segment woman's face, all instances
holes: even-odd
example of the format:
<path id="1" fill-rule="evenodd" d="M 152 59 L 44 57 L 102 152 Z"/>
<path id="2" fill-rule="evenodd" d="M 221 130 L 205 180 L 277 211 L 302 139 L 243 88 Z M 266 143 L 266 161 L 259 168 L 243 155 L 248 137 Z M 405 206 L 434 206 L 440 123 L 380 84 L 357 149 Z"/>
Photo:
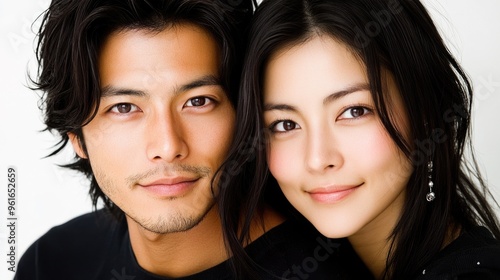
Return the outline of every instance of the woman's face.
<path id="1" fill-rule="evenodd" d="M 405 187 L 413 170 L 410 162 L 394 143 L 381 123 L 369 90 L 366 68 L 344 45 L 327 36 L 320 36 L 289 48 L 282 49 L 272 56 L 266 68 L 264 82 L 264 116 L 266 127 L 270 129 L 269 138 L 268 163 L 271 172 L 278 182 L 285 196 L 321 233 L 329 237 L 344 237 L 394 226 L 400 214 L 405 194 Z M 389 74 L 383 90 L 387 90 L 392 120 L 404 135 L 408 138 L 407 119 L 403 109 L 402 100 Z"/>

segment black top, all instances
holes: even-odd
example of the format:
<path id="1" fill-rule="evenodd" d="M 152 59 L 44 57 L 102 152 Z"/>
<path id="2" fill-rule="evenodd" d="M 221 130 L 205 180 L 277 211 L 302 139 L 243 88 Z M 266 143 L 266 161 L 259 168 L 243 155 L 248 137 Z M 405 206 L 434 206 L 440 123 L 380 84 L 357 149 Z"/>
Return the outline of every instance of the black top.
<path id="1" fill-rule="evenodd" d="M 21 280 L 27 279 L 48 280 L 66 279 L 77 280 L 88 280 L 97 279 L 116 280 L 169 279 L 149 273 L 139 266 L 132 251 L 126 221 L 118 222 L 106 211 L 100 210 L 76 218 L 64 224 L 53 228 L 33 244 L 29 248 L 20 260 L 15 278 Z M 368 271 L 357 257 L 348 242 L 344 239 L 334 240 L 325 238 L 309 225 L 293 220 L 288 220 L 269 231 L 246 247 L 247 253 L 260 265 L 279 277 L 266 276 L 259 279 L 366 279 L 369 275 Z M 233 279 L 228 260 L 216 266 L 196 274 L 178 279 L 188 280 Z"/>
<path id="2" fill-rule="evenodd" d="M 485 227 L 475 227 L 471 229 L 463 232 L 460 236 L 441 251 L 421 270 L 421 274 L 415 279 L 422 280 L 427 280 L 436 279 L 442 280 L 446 279 L 453 280 L 477 279 L 484 280 L 496 280 L 500 279 L 500 241 L 493 238 L 492 234 Z"/>

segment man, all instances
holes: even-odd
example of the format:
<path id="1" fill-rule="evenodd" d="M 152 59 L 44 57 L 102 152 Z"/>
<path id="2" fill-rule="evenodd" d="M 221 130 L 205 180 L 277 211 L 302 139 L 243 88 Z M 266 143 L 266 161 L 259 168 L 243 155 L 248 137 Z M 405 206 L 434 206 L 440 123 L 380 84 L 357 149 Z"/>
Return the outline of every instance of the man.
<path id="1" fill-rule="evenodd" d="M 91 180 L 91 195 L 94 205 L 102 198 L 106 209 L 82 216 L 52 229 L 31 246 L 20 261 L 16 279 L 234 279 L 230 254 L 226 248 L 215 198 L 218 190 L 211 185 L 215 173 L 224 160 L 231 142 L 235 119 L 234 103 L 236 99 L 241 54 L 239 50 L 245 24 L 251 11 L 251 3 L 239 1 L 178 0 L 164 1 L 142 0 L 54 0 L 45 15 L 38 44 L 40 71 L 36 86 L 45 92 L 45 120 L 48 130 L 56 130 L 62 138 L 58 153 L 69 141 L 77 154 L 76 161 L 66 166 L 85 173 Z M 284 218 L 272 209 L 266 209 L 262 225 L 255 221 L 247 251 L 253 261 L 240 267 L 245 268 L 238 278 L 269 279 L 283 275 L 304 275 L 311 279 L 330 278 L 332 265 L 326 265 L 329 257 L 336 254 L 335 245 L 300 233 L 287 236 L 289 230 L 282 226 Z M 305 271 L 300 265 L 316 252 L 321 257 L 311 271 Z"/>

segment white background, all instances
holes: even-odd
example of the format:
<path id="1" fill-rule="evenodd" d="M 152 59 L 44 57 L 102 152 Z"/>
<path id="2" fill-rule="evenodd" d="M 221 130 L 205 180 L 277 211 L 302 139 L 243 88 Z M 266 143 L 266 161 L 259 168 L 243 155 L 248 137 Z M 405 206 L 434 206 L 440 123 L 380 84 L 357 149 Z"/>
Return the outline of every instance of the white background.
<path id="1" fill-rule="evenodd" d="M 0 173 L 0 279 L 11 279 L 13 274 L 7 271 L 7 167 L 16 166 L 18 179 L 17 184 L 17 261 L 30 244 L 49 229 L 78 215 L 92 210 L 86 180 L 74 172 L 59 168 L 56 164 L 64 164 L 73 157 L 72 149 L 67 149 L 63 154 L 46 159 L 57 139 L 48 132 L 39 132 L 44 128 L 41 115 L 37 107 L 39 98 L 37 94 L 28 89 L 27 70 L 34 74 L 36 70 L 34 56 L 34 36 L 31 24 L 48 5 L 49 0 L 34 0 L 14 1 L 0 0 Z M 500 199 L 500 147 L 499 113 L 500 101 L 500 5 L 499 0 L 426 0 L 424 2 L 432 14 L 450 48 L 472 79 L 475 87 L 475 101 L 473 119 L 473 137 L 479 162 L 490 186 L 496 197 Z M 33 30 L 39 27 L 36 23 Z"/>

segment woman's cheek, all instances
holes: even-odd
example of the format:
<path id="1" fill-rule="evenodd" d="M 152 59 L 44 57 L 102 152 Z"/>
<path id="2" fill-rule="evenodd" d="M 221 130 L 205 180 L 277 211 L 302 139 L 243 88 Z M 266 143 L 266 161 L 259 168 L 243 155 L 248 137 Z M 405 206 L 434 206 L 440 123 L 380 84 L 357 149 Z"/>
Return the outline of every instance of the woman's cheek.
<path id="1" fill-rule="evenodd" d="M 297 166 L 295 166 L 299 161 L 297 152 L 293 148 L 289 148 L 286 143 L 275 143 L 271 142 L 268 153 L 268 163 L 271 174 L 275 177 L 280 184 L 289 181 L 295 181 L 293 175 L 298 173 Z"/>

